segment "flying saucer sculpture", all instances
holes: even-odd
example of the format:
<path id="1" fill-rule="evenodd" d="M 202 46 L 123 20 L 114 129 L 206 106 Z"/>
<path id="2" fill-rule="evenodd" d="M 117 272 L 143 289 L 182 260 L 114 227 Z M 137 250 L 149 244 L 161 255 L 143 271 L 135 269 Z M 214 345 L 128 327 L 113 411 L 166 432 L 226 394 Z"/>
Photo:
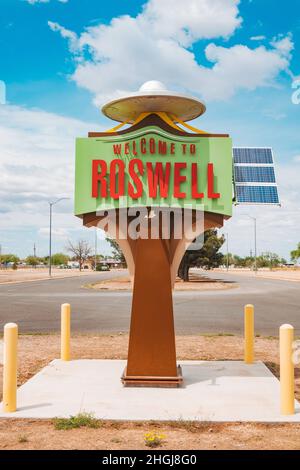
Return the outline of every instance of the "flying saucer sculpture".
<path id="1" fill-rule="evenodd" d="M 139 91 L 109 102 L 102 107 L 102 111 L 105 116 L 113 120 L 120 122 L 134 123 L 139 116 L 143 113 L 156 113 L 163 112 L 169 115 L 175 116 L 184 122 L 195 119 L 205 113 L 206 109 L 204 103 L 194 97 L 167 90 L 164 84 L 158 81 L 148 81 L 141 86 Z"/>

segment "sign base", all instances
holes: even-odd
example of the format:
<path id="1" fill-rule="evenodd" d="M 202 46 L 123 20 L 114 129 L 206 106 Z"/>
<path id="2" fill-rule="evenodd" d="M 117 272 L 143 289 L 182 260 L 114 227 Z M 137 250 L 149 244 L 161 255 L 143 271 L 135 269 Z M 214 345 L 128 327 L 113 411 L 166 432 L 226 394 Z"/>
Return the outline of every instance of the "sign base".
<path id="1" fill-rule="evenodd" d="M 179 364 L 177 367 L 177 377 L 160 377 L 154 376 L 156 377 L 150 376 L 128 376 L 126 367 L 121 378 L 122 383 L 126 387 L 144 387 L 167 388 L 177 388 L 181 386 L 183 382 L 182 371 L 181 367 Z"/>
<path id="2" fill-rule="evenodd" d="M 122 248 L 128 262 L 129 270 L 134 277 L 131 316 L 127 365 L 121 379 L 124 387 L 156 387 L 177 388 L 182 384 L 183 380 L 181 369 L 176 363 L 176 353 L 172 295 L 172 287 L 175 280 L 179 264 L 186 249 L 186 240 L 183 232 L 181 238 L 175 238 L 175 219 L 172 215 L 171 220 L 169 237 L 167 239 L 162 237 L 162 224 L 159 220 L 159 238 L 151 238 L 149 216 L 148 222 L 141 230 L 141 238 L 133 239 L 122 239 L 119 235 L 116 239 Z M 222 227 L 224 219 L 223 215 L 204 213 L 203 231 L 213 227 Z M 95 226 L 102 218 L 95 213 L 84 214 L 83 220 L 84 226 Z M 118 211 L 118 217 L 115 222 L 117 233 L 120 233 L 120 211 Z M 196 213 L 191 219 L 191 227 L 195 224 Z"/>

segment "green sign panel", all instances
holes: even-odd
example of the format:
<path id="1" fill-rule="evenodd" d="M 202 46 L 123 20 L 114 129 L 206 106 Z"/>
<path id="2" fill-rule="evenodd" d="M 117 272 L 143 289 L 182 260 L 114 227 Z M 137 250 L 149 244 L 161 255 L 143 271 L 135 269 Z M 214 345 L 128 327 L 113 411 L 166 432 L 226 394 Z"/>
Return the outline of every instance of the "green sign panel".
<path id="1" fill-rule="evenodd" d="M 150 126 L 124 135 L 87 138 L 78 138 L 76 144 L 75 215 L 80 215 L 96 211 L 137 206 L 182 207 L 198 208 L 203 204 L 203 210 L 227 216 L 232 216 L 232 140 L 227 137 L 212 137 L 203 135 L 187 137 L 173 135 L 155 126 Z"/>

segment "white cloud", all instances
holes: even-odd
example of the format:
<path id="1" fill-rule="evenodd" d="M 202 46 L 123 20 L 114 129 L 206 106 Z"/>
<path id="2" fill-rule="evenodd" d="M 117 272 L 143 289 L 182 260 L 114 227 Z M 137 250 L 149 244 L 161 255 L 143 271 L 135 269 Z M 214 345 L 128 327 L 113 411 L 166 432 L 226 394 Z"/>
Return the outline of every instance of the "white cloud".
<path id="1" fill-rule="evenodd" d="M 61 239 L 66 240 L 70 237 L 69 231 L 63 228 L 59 228 L 57 229 L 53 229 L 52 231 L 52 235 L 56 237 Z M 49 227 L 41 227 L 38 231 L 39 234 L 47 238 L 49 237 L 49 233 L 50 231 Z"/>
<path id="2" fill-rule="evenodd" d="M 261 41 L 266 39 L 266 36 L 262 35 L 258 35 L 260 36 L 252 36 L 250 39 L 250 40 L 255 41 Z"/>
<path id="3" fill-rule="evenodd" d="M 63 38 L 68 40 L 71 52 L 75 52 L 76 51 L 77 43 L 77 35 L 73 32 L 61 26 L 57 23 L 56 22 L 48 21 L 48 25 L 52 31 L 57 32 L 61 33 L 60 34 Z"/>
<path id="4" fill-rule="evenodd" d="M 174 39 L 180 44 L 185 46 L 190 45 L 197 40 L 205 38 L 227 37 L 231 36 L 240 25 L 243 20 L 239 16 L 238 5 L 241 0 L 191 0 L 184 2 L 177 0 L 149 0 L 145 6 L 142 14 L 137 17 L 137 21 L 148 30 L 160 39 Z"/>
<path id="5" fill-rule="evenodd" d="M 49 3 L 50 0 L 25 0 L 28 1 L 26 2 L 30 4 L 41 3 Z"/>
<path id="6" fill-rule="evenodd" d="M 38 3 L 48 3 L 52 0 L 24 0 L 28 2 L 26 3 L 33 4 L 31 5 Z M 63 3 L 68 3 L 69 0 L 58 0 L 58 2 Z"/>
<path id="7" fill-rule="evenodd" d="M 285 36 L 280 36 L 272 41 L 271 44 L 280 54 L 281 55 L 287 57 L 289 60 L 291 57 L 291 52 L 293 51 L 294 47 L 294 46 L 291 33 L 290 33 Z"/>
<path id="8" fill-rule="evenodd" d="M 71 201 L 65 201 L 55 207 L 55 211 L 62 214 L 62 227 L 74 224 L 74 218 L 72 214 L 74 177 L 75 137 L 87 135 L 88 130 L 94 129 L 98 126 L 73 119 L 37 110 L 32 110 L 20 107 L 3 104 L 0 108 L 0 172 L 1 176 L 0 197 L 0 212 L 6 216 L 0 218 L 0 231 L 11 228 L 36 226 L 47 225 L 48 213 L 48 201 L 57 197 L 68 196 Z"/>
<path id="9" fill-rule="evenodd" d="M 69 41 L 69 47 L 75 58 L 75 69 L 72 79 L 80 86 L 94 93 L 96 104 L 103 104 L 106 100 L 138 89 L 143 82 L 152 79 L 162 80 L 171 88 L 184 89 L 198 95 L 207 100 L 225 100 L 231 97 L 239 90 L 253 90 L 259 87 L 272 85 L 280 73 L 288 69 L 293 45 L 291 35 L 276 39 L 267 47 L 263 46 L 252 48 L 239 44 L 230 47 L 217 45 L 212 42 L 207 45 L 204 52 L 210 66 L 198 63 L 192 49 L 193 44 L 202 39 L 227 38 L 233 35 L 242 22 L 238 8 L 239 0 L 190 0 L 186 3 L 179 0 L 149 0 L 140 14 L 134 17 L 128 15 L 113 19 L 109 25 L 101 24 L 88 28 L 79 36 L 57 23 L 49 22 L 51 29 L 58 32 Z"/>
<path id="10" fill-rule="evenodd" d="M 5 104 L 6 100 L 6 85 L 4 81 L 0 80 L 0 105 L 1 105 Z"/>
<path id="11" fill-rule="evenodd" d="M 93 246 L 94 234 L 93 230 L 82 228 L 82 221 L 73 215 L 74 172 L 75 150 L 75 137 L 86 136 L 89 130 L 101 130 L 98 124 L 88 123 L 35 109 L 27 109 L 23 107 L 7 105 L 0 105 L 0 172 L 1 176 L 0 195 L 0 243 L 4 245 L 6 251 L 15 252 L 22 256 L 26 256 L 32 252 L 33 242 L 37 244 L 39 255 L 45 255 L 48 251 L 47 229 L 49 222 L 49 207 L 48 202 L 59 197 L 71 198 L 54 206 L 53 217 L 53 252 L 64 250 L 66 238 L 75 240 L 81 238 L 88 239 Z"/>

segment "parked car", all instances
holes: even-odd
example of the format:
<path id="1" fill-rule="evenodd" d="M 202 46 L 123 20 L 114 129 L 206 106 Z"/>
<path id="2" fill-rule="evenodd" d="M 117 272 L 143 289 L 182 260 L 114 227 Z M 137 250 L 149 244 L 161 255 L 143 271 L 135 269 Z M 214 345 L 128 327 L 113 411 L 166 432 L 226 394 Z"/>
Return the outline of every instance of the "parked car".
<path id="1" fill-rule="evenodd" d="M 104 264 L 98 264 L 96 267 L 96 271 L 109 271 L 110 269 L 110 267 L 108 265 Z"/>

